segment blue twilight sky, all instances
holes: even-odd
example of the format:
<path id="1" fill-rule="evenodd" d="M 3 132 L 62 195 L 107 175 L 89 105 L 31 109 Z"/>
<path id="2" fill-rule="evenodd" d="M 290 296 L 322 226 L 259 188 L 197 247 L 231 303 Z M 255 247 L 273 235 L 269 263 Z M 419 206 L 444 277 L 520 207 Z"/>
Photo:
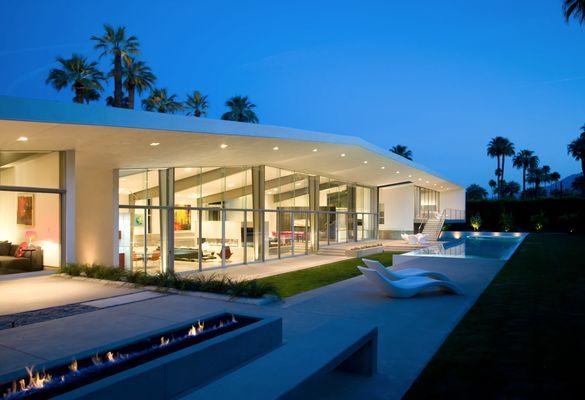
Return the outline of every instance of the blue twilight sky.
<path id="1" fill-rule="evenodd" d="M 560 0 L 486 1 L 473 0 L 369 1 L 312 0 L 282 1 L 136 1 L 0 0 L 0 94 L 71 101 L 72 92 L 56 92 L 43 83 L 57 56 L 78 52 L 93 59 L 98 58 L 88 37 L 101 33 L 103 22 L 125 25 L 130 33 L 138 36 L 143 55 L 157 76 L 159 85 L 184 98 L 187 92 L 197 89 L 209 94 L 211 119 L 220 117 L 227 97 L 238 93 L 251 96 L 262 123 L 360 136 L 386 149 L 399 142 L 413 149 L 415 160 L 465 185 L 476 182 L 486 186 L 496 166 L 485 154 L 486 143 L 495 135 L 507 136 L 520 148 L 534 149 L 542 161 L 565 176 L 579 171 L 579 164 L 566 155 L 566 144 L 578 135 L 579 127 L 585 123 L 585 31 L 575 24 L 564 24 Z M 520 179 L 519 173 L 510 168 L 506 178 Z"/>

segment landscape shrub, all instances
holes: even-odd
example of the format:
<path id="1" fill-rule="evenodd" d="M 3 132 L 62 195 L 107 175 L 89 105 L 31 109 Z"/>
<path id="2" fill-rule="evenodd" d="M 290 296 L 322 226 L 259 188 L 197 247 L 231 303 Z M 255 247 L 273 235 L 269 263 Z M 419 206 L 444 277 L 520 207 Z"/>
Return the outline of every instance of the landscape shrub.
<path id="1" fill-rule="evenodd" d="M 531 217 L 531 221 L 533 225 L 534 230 L 538 232 L 542 231 L 547 223 L 548 225 L 548 220 L 545 215 L 543 211 L 541 210 L 536 214 L 532 216 Z"/>
<path id="2" fill-rule="evenodd" d="M 450 224 L 450 230 L 472 230 L 471 219 L 474 215 L 480 214 L 482 219 L 481 229 L 487 231 L 498 231 L 502 229 L 501 222 L 501 216 L 504 211 L 513 216 L 515 225 L 514 229 L 521 231 L 534 231 L 534 224 L 531 218 L 542 211 L 547 219 L 542 231 L 581 233 L 585 233 L 585 198 L 546 198 L 544 199 L 516 200 L 492 200 L 468 201 L 466 204 L 467 224 Z"/>
<path id="3" fill-rule="evenodd" d="M 129 271 L 120 268 L 101 265 L 77 264 L 68 264 L 60 268 L 60 272 L 72 276 L 82 276 L 90 278 L 117 281 L 122 281 L 144 286 L 156 286 L 160 288 L 171 288 L 183 291 L 197 291 L 224 294 L 235 297 L 259 298 L 269 295 L 280 297 L 276 285 L 256 280 L 234 280 L 225 275 L 197 275 L 184 277 L 168 272 L 149 275 L 143 272 Z"/>
<path id="4" fill-rule="evenodd" d="M 509 232 L 513 230 L 515 226 L 514 217 L 511 213 L 504 211 L 500 216 L 500 221 L 501 229 L 505 232 Z"/>

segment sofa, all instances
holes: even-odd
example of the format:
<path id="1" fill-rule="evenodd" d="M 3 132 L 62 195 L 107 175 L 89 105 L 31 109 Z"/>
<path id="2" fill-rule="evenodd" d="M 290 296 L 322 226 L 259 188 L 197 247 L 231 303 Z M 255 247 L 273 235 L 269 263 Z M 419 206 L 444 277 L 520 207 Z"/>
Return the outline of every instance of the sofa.
<path id="1" fill-rule="evenodd" d="M 35 246 L 29 246 L 34 251 L 26 251 L 24 256 L 18 258 L 16 254 L 19 244 L 14 244 L 7 241 L 0 241 L 0 274 L 35 271 L 42 270 L 43 268 L 43 253 L 42 248 Z"/>

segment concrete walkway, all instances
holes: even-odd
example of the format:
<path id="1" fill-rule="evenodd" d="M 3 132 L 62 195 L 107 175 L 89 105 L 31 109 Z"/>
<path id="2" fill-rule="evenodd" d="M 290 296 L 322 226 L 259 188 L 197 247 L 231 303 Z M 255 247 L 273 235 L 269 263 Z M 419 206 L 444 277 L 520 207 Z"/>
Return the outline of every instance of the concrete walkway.
<path id="1" fill-rule="evenodd" d="M 385 298 L 361 276 L 290 298 L 284 302 L 267 306 L 244 305 L 178 295 L 171 295 L 21 327 L 0 331 L 0 374 L 21 370 L 24 366 L 64 357 L 70 357 L 76 353 L 166 326 L 172 323 L 192 320 L 207 313 L 223 310 L 246 311 L 283 317 L 285 339 L 290 340 L 331 320 L 342 320 L 350 324 L 370 323 L 380 327 L 379 358 L 379 374 L 369 378 L 334 372 L 307 390 L 306 398 L 335 399 L 341 398 L 398 399 L 403 395 L 454 327 L 501 268 L 503 262 L 456 259 L 427 258 L 413 261 L 419 267 L 446 273 L 463 287 L 465 296 L 457 296 L 432 293 L 415 298 L 402 300 Z"/>
<path id="2" fill-rule="evenodd" d="M 25 278 L 0 280 L 0 315 L 4 315 L 82 302 L 136 292 L 138 290 L 96 284 L 88 282 L 74 280 L 48 275 L 41 275 Z"/>
<path id="3" fill-rule="evenodd" d="M 315 254 L 313 255 L 306 255 L 293 257 L 253 264 L 249 264 L 223 268 L 208 269 L 198 272 L 183 273 L 180 275 L 198 275 L 200 274 L 208 276 L 213 275 L 225 275 L 235 279 L 256 279 L 273 275 L 276 275 L 317 266 L 347 259 L 350 257 L 342 256 L 332 256 Z"/>

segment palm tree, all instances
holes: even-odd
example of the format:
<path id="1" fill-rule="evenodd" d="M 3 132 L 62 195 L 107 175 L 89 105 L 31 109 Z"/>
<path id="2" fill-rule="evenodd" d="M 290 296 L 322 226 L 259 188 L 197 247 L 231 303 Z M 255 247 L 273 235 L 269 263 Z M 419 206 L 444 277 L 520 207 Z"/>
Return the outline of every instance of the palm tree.
<path id="1" fill-rule="evenodd" d="M 492 197 L 493 199 L 495 192 L 496 194 L 497 185 L 496 181 L 492 179 L 490 179 L 488 183 L 488 186 L 491 188 L 492 192 Z"/>
<path id="2" fill-rule="evenodd" d="M 579 138 L 574 140 L 567 146 L 568 154 L 569 154 L 578 161 L 581 161 L 582 174 L 585 176 L 585 126 L 581 127 L 582 131 Z"/>
<path id="3" fill-rule="evenodd" d="M 398 144 L 398 145 L 393 146 L 390 150 L 392 152 L 407 159 L 412 161 L 413 154 L 411 150 L 406 146 Z"/>
<path id="4" fill-rule="evenodd" d="M 535 197 L 538 197 L 539 193 L 540 184 L 542 183 L 544 176 L 545 173 L 543 169 L 545 166 L 541 168 L 536 167 L 532 168 L 529 168 L 528 172 L 527 179 L 528 182 L 533 184 L 534 186 L 534 193 Z"/>
<path id="5" fill-rule="evenodd" d="M 137 91 L 139 95 L 144 91 L 148 89 L 151 90 L 156 78 L 149 67 L 142 61 L 137 61 L 134 59 L 130 58 L 130 62 L 125 64 L 124 73 L 124 86 L 128 94 L 128 101 L 127 108 L 134 109 L 135 97 L 135 91 Z"/>
<path id="6" fill-rule="evenodd" d="M 202 116 L 206 116 L 207 114 L 208 103 L 207 100 L 208 95 L 203 95 L 198 91 L 194 91 L 193 94 L 187 96 L 187 100 L 185 103 L 186 108 L 189 109 L 188 115 L 193 115 L 198 118 Z"/>
<path id="7" fill-rule="evenodd" d="M 256 114 L 253 110 L 257 105 L 250 103 L 247 96 L 235 96 L 226 101 L 226 105 L 230 110 L 224 113 L 221 117 L 222 120 L 226 120 L 242 122 L 254 123 L 258 123 L 259 120 Z"/>
<path id="8" fill-rule="evenodd" d="M 533 168 L 538 166 L 539 161 L 538 156 L 534 155 L 534 152 L 530 150 L 520 150 L 515 156 L 513 160 L 513 166 L 518 169 L 522 169 L 523 178 L 522 183 L 522 194 L 525 198 L 526 182 L 526 176 L 528 168 Z"/>
<path id="9" fill-rule="evenodd" d="M 88 104 L 92 101 L 96 101 L 100 99 L 101 95 L 96 89 L 86 89 L 83 94 L 83 98 L 86 104 Z"/>
<path id="10" fill-rule="evenodd" d="M 58 91 L 70 85 L 75 94 L 73 101 L 77 103 L 83 103 L 85 99 L 84 95 L 89 91 L 93 90 L 102 92 L 103 88 L 100 82 L 104 80 L 104 76 L 97 68 L 97 62 L 88 62 L 86 58 L 77 54 L 73 54 L 71 58 L 67 59 L 60 57 L 56 59 L 61 64 L 61 68 L 55 68 L 51 70 L 45 83 L 52 85 Z"/>
<path id="11" fill-rule="evenodd" d="M 105 33 L 102 37 L 92 36 L 91 39 L 97 42 L 93 48 L 101 51 L 100 57 L 109 55 L 113 56 L 112 62 L 113 68 L 109 75 L 114 77 L 114 107 L 121 107 L 123 95 L 122 85 L 123 69 L 122 60 L 130 64 L 131 54 L 139 54 L 139 44 L 135 36 L 126 36 L 125 27 L 114 28 L 110 25 L 106 24 L 104 26 Z"/>
<path id="12" fill-rule="evenodd" d="M 498 187 L 500 190 L 503 180 L 504 182 L 505 162 L 505 157 L 514 155 L 514 144 L 512 143 L 506 138 L 498 136 L 491 140 L 488 144 L 487 151 L 488 156 L 492 158 L 497 158 L 497 167 L 496 171 L 500 171 L 498 178 Z"/>
<path id="13" fill-rule="evenodd" d="M 175 94 L 168 96 L 167 91 L 164 87 L 163 89 L 153 89 L 148 98 L 142 100 L 142 105 L 145 110 L 150 111 L 155 111 L 161 113 L 173 113 L 179 111 L 183 109 L 183 104 L 175 100 L 177 95 Z"/>
<path id="14" fill-rule="evenodd" d="M 585 0 L 564 0 L 563 7 L 563 11 L 565 19 L 568 24 L 570 18 L 575 18 L 581 25 L 585 20 Z"/>

